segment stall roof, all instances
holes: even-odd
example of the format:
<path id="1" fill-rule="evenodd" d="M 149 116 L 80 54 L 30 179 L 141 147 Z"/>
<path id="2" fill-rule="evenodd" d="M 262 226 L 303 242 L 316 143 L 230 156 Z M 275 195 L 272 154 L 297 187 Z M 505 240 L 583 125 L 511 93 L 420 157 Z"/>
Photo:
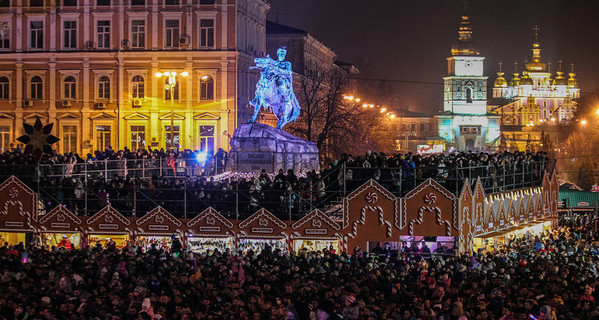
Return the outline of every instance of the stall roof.
<path id="1" fill-rule="evenodd" d="M 599 205 L 599 193 L 597 192 L 582 191 L 570 189 L 559 189 L 559 202 L 566 202 L 567 207 L 574 208 L 593 208 Z"/>

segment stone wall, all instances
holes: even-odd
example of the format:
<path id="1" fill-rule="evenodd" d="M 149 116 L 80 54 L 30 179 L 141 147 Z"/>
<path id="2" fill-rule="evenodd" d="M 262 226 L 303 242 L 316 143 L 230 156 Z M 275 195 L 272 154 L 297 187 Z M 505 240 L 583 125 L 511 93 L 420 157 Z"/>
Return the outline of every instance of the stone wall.
<path id="1" fill-rule="evenodd" d="M 227 170 L 244 172 L 259 171 L 263 169 L 269 172 L 277 172 L 280 168 L 285 171 L 290 169 L 296 172 L 302 172 L 314 170 L 319 171 L 319 165 L 318 150 L 314 142 L 302 139 L 282 130 L 277 129 L 264 124 L 256 123 L 246 123 L 239 126 L 235 131 L 231 141 L 231 149 L 229 153 L 229 160 Z"/>

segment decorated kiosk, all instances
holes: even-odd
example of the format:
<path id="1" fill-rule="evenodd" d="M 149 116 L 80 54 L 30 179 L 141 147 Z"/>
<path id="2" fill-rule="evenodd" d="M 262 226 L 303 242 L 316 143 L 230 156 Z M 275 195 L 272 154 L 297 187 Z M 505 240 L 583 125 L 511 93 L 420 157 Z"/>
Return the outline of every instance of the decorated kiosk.
<path id="1" fill-rule="evenodd" d="M 0 185 L 0 246 L 6 242 L 11 245 L 21 243 L 25 244 L 28 236 L 32 236 L 37 223 L 37 194 L 27 186 L 14 176 L 11 176 Z"/>
<path id="2" fill-rule="evenodd" d="M 133 234 L 133 228 L 134 226 L 130 220 L 126 218 L 111 206 L 107 206 L 85 221 L 86 222 L 87 228 L 86 232 L 88 244 L 93 247 L 99 242 L 104 248 L 111 239 L 116 243 L 116 248 L 121 248 L 127 244 Z"/>
<path id="3" fill-rule="evenodd" d="M 312 251 L 326 251 L 333 250 L 338 253 L 341 252 L 343 237 L 341 233 L 341 226 L 318 210 L 315 210 L 310 213 L 291 225 L 292 232 L 290 236 L 290 249 L 296 251 L 304 249 Z"/>
<path id="4" fill-rule="evenodd" d="M 400 237 L 402 252 L 414 254 L 454 254 L 457 250 L 457 244 L 456 239 L 460 237 L 458 232 L 459 222 L 459 217 L 457 209 L 458 202 L 455 196 L 449 192 L 435 180 L 429 179 L 409 192 L 401 202 L 402 218 L 399 223 L 402 228 Z"/>
<path id="5" fill-rule="evenodd" d="M 81 218 L 75 215 L 62 205 L 58 205 L 45 215 L 40 217 L 37 231 L 42 245 L 49 246 L 72 248 L 77 249 L 81 248 L 83 233 L 82 222 Z"/>
<path id="6" fill-rule="evenodd" d="M 399 199 L 375 181 L 370 180 L 351 193 L 344 199 L 344 211 L 343 226 L 346 236 L 346 250 L 351 253 L 358 248 L 363 251 L 369 252 L 373 250 L 378 243 L 389 243 L 393 250 L 399 250 L 399 232 L 398 228 L 400 221 L 399 212 L 395 209 L 400 208 Z"/>
<path id="7" fill-rule="evenodd" d="M 233 230 L 234 224 L 224 217 L 213 208 L 209 207 L 197 216 L 187 222 L 186 229 L 186 236 L 185 240 L 189 250 L 200 253 L 211 253 L 218 249 L 221 253 L 228 248 L 232 250 L 235 248 L 235 234 Z"/>
<path id="8" fill-rule="evenodd" d="M 288 249 L 287 241 L 289 240 L 288 228 L 287 224 L 282 221 L 265 209 L 261 209 L 238 224 L 237 245 L 238 250 L 245 252 L 252 250 L 256 253 L 261 252 L 267 245 L 273 250 L 277 249 L 284 250 Z"/>
<path id="9" fill-rule="evenodd" d="M 136 244 L 146 250 L 151 249 L 152 243 L 157 248 L 170 249 L 173 235 L 180 238 L 178 239 L 182 239 L 184 234 L 182 222 L 167 211 L 163 207 L 158 206 L 142 217 L 137 219 L 135 223 L 134 235 Z"/>

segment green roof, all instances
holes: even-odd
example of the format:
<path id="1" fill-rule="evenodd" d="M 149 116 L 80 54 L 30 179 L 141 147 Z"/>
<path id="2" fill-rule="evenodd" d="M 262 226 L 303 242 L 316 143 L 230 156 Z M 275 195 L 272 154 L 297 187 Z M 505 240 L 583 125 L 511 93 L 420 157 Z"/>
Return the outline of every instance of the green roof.
<path id="1" fill-rule="evenodd" d="M 560 202 L 564 201 L 568 208 L 593 208 L 599 205 L 599 193 L 597 192 L 582 191 L 570 189 L 559 189 L 559 200 Z"/>

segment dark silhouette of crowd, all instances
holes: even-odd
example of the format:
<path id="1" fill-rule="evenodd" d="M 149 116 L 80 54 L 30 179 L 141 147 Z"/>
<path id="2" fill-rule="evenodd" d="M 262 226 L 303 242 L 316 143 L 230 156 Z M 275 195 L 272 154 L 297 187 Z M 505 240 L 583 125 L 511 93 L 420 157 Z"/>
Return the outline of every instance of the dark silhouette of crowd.
<path id="1" fill-rule="evenodd" d="M 225 172 L 228 156 L 221 148 L 215 155 L 207 154 L 205 161 L 197 150 L 169 151 L 148 149 L 115 151 L 109 148 L 83 158 L 75 154 L 44 155 L 38 167 L 31 155 L 25 155 L 18 149 L 0 154 L 0 176 L 15 174 L 39 193 L 49 210 L 60 202 L 76 213 L 89 215 L 109 204 L 124 214 L 139 216 L 160 205 L 179 217 L 193 217 L 210 206 L 229 216 L 242 218 L 250 215 L 260 208 L 265 208 L 281 217 L 299 217 L 315 208 L 324 209 L 334 200 L 347 194 L 369 179 L 374 179 L 396 195 L 404 195 L 417 185 L 430 178 L 435 179 L 453 193 L 459 193 L 467 178 L 472 187 L 479 177 L 487 193 L 540 185 L 544 171 L 551 168 L 552 161 L 542 152 L 498 152 L 492 153 L 458 152 L 432 155 L 390 154 L 368 152 L 362 156 L 347 154 L 323 167 L 320 172 L 277 172 L 235 173 Z"/>
<path id="2" fill-rule="evenodd" d="M 188 252 L 183 245 L 168 251 L 153 246 L 145 252 L 133 242 L 119 250 L 113 246 L 76 249 L 12 246 L 0 246 L 0 319 L 103 319 L 300 319 L 462 319 L 599 319 L 597 282 L 599 243 L 588 225 L 547 230 L 539 235 L 527 234 L 507 239 L 503 245 L 460 257 L 450 256 L 417 256 L 362 253 L 357 247 L 352 254 L 330 251 L 316 251 L 285 252 L 266 248 L 259 253 L 249 251 L 243 254 L 228 249 L 210 254 Z"/>

